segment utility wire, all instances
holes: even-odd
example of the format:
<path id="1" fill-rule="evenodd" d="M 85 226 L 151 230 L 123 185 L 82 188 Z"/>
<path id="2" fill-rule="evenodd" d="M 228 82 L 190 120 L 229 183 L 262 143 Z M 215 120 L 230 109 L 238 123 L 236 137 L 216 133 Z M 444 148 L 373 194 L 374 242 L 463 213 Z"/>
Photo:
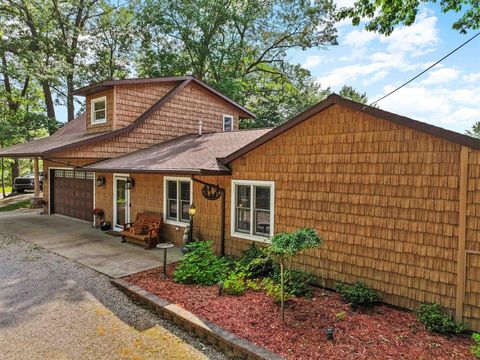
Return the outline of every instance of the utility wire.
<path id="1" fill-rule="evenodd" d="M 396 92 L 407 85 L 412 82 L 425 73 L 434 67 L 454 53 L 466 45 L 477 37 L 480 36 L 480 32 L 473 36 L 456 48 L 430 66 L 425 69 L 421 72 L 406 82 L 380 98 L 373 102 L 368 105 L 372 106 Z"/>

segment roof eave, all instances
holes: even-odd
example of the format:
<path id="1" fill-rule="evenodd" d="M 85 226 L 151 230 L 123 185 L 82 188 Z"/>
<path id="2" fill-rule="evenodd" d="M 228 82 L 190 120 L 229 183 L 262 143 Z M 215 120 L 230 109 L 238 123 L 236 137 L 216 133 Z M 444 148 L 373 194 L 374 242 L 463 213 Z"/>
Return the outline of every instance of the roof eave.
<path id="1" fill-rule="evenodd" d="M 85 166 L 84 169 L 93 171 L 98 172 L 119 173 L 123 173 L 127 172 L 132 173 L 160 174 L 171 174 L 194 175 L 206 175 L 204 176 L 213 175 L 231 175 L 231 170 L 223 170 L 201 169 L 160 169 L 156 170 L 146 169 L 122 168 L 106 168 Z"/>

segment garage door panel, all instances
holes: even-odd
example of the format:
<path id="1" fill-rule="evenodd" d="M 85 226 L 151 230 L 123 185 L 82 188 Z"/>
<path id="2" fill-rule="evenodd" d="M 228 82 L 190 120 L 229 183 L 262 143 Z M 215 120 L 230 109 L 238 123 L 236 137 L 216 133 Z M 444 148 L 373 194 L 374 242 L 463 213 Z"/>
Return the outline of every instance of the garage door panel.
<path id="1" fill-rule="evenodd" d="M 93 184 L 94 178 L 93 174 L 78 170 L 54 170 L 51 175 L 53 180 L 51 185 L 53 198 L 52 202 L 53 206 L 53 213 L 59 214 L 89 221 L 92 219 L 91 212 L 93 205 Z"/>

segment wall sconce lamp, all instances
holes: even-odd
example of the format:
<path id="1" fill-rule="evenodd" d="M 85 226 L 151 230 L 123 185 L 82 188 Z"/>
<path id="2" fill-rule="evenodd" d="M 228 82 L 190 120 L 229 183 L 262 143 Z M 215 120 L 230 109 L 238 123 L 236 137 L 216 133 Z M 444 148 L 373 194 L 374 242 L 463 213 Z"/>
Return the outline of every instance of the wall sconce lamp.
<path id="1" fill-rule="evenodd" d="M 126 180 L 126 181 L 125 185 L 127 190 L 131 190 L 134 186 L 134 179 L 133 179 L 130 177 L 129 176 Z"/>
<path id="2" fill-rule="evenodd" d="M 105 184 L 105 177 L 103 176 L 98 176 L 97 180 L 96 178 L 96 183 L 97 187 L 103 187 Z"/>

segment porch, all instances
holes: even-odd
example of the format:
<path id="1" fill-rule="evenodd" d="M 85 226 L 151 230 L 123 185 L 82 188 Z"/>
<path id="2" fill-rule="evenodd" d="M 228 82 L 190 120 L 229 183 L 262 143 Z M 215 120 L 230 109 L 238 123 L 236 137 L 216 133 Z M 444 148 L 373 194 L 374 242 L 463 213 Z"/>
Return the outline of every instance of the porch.
<path id="1" fill-rule="evenodd" d="M 18 237 L 86 266 L 113 278 L 118 278 L 139 272 L 162 266 L 163 262 L 163 250 L 155 249 L 145 251 L 142 247 L 126 243 L 121 243 L 121 238 L 108 235 L 95 228 L 89 223 L 82 221 L 55 215 L 37 215 L 37 211 L 27 210 L 19 210 L 10 212 L 0 213 L 0 232 Z M 175 247 L 168 250 L 167 263 L 177 262 L 181 258 L 182 254 L 179 248 Z"/>

